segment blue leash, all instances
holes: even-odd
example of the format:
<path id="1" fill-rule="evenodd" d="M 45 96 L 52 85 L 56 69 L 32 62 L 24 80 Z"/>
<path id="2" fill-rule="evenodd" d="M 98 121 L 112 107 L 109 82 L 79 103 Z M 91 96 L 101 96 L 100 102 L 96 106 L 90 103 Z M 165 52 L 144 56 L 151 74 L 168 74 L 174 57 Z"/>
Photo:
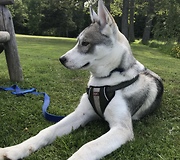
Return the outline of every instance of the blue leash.
<path id="1" fill-rule="evenodd" d="M 18 85 L 14 85 L 10 87 L 0 87 L 0 90 L 8 91 L 12 91 L 11 93 L 18 96 L 21 96 L 26 94 L 29 93 L 36 95 L 43 95 L 44 97 L 44 102 L 42 108 L 43 116 L 48 120 L 53 122 L 57 122 L 63 119 L 66 116 L 58 116 L 48 113 L 47 110 L 50 103 L 50 97 L 44 92 L 37 92 L 35 88 L 26 89 L 22 89 L 17 86 Z"/>

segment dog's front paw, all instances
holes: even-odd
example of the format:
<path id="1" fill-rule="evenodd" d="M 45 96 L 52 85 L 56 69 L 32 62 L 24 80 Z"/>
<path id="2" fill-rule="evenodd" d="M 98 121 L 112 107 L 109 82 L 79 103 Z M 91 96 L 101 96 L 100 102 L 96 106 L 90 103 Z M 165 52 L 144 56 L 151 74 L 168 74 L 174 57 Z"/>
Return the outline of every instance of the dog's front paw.
<path id="1" fill-rule="evenodd" d="M 23 147 L 22 149 L 20 146 L 11 146 L 13 147 L 1 148 L 0 149 L 0 160 L 16 160 L 21 159 L 28 155 L 30 153 L 26 153 Z"/>
<path id="2" fill-rule="evenodd" d="M 0 148 L 0 160 L 7 160 L 11 158 L 8 158 L 7 152 L 8 150 L 4 148 Z"/>
<path id="3" fill-rule="evenodd" d="M 14 147 L 8 147 L 6 148 L 0 148 L 0 160 L 18 160 L 19 159 L 18 154 Z"/>

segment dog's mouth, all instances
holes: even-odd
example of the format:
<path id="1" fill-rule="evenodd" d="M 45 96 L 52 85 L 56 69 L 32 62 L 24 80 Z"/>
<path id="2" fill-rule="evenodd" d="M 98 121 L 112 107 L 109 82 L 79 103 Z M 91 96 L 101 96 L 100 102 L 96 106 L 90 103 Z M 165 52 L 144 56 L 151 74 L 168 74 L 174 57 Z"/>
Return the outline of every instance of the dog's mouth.
<path id="1" fill-rule="evenodd" d="M 89 66 L 90 62 L 87 62 L 86 64 L 81 67 L 81 68 L 85 68 L 85 67 Z"/>

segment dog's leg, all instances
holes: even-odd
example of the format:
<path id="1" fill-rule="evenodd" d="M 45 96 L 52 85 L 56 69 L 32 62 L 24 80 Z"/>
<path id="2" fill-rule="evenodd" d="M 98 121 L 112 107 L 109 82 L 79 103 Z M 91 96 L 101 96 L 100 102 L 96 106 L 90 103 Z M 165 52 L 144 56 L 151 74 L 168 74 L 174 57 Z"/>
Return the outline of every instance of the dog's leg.
<path id="1" fill-rule="evenodd" d="M 11 160 L 15 160 L 23 158 L 27 156 L 33 152 L 41 148 L 42 147 L 51 143 L 57 138 L 55 137 L 60 137 L 71 132 L 71 131 L 76 129 L 82 125 L 83 126 L 84 125 L 91 120 L 95 118 L 96 115 L 90 104 L 86 94 L 84 94 L 79 105 L 75 111 L 69 115 L 59 122 L 39 132 L 36 136 L 32 137 L 25 141 L 17 145 L 5 148 L 0 148 L 0 160 L 8 159 Z"/>
<path id="2" fill-rule="evenodd" d="M 130 114 L 125 103 L 119 104 L 117 104 L 117 100 L 113 100 L 115 101 L 109 105 L 105 112 L 105 117 L 107 121 L 108 121 L 110 126 L 110 130 L 105 134 L 95 140 L 92 141 L 84 145 L 75 153 L 67 160 L 98 160 L 103 157 L 109 154 L 113 151 L 120 147 L 120 146 L 128 141 L 133 139 L 132 123 Z"/>

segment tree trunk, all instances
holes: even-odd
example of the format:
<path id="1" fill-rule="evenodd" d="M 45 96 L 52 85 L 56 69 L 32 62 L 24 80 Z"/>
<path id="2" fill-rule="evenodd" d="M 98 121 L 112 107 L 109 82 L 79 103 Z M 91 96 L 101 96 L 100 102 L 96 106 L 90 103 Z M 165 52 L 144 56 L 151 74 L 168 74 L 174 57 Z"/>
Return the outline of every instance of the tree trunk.
<path id="1" fill-rule="evenodd" d="M 148 44 L 150 37 L 151 30 L 152 26 L 152 22 L 154 17 L 154 4 L 153 0 L 149 0 L 147 11 L 147 15 L 146 19 L 145 26 L 143 34 L 142 43 L 144 44 Z"/>
<path id="2" fill-rule="evenodd" d="M 123 0 L 123 6 L 122 13 L 123 11 L 122 16 L 122 26 L 121 31 L 125 36 L 128 40 L 128 14 L 129 4 L 129 0 Z"/>
<path id="3" fill-rule="evenodd" d="M 110 12 L 110 6 L 111 0 L 105 0 L 105 4 L 109 12 Z"/>
<path id="4" fill-rule="evenodd" d="M 129 40 L 130 42 L 134 42 L 135 41 L 134 30 L 134 10 L 135 0 L 130 0 L 130 17 L 129 32 Z"/>

